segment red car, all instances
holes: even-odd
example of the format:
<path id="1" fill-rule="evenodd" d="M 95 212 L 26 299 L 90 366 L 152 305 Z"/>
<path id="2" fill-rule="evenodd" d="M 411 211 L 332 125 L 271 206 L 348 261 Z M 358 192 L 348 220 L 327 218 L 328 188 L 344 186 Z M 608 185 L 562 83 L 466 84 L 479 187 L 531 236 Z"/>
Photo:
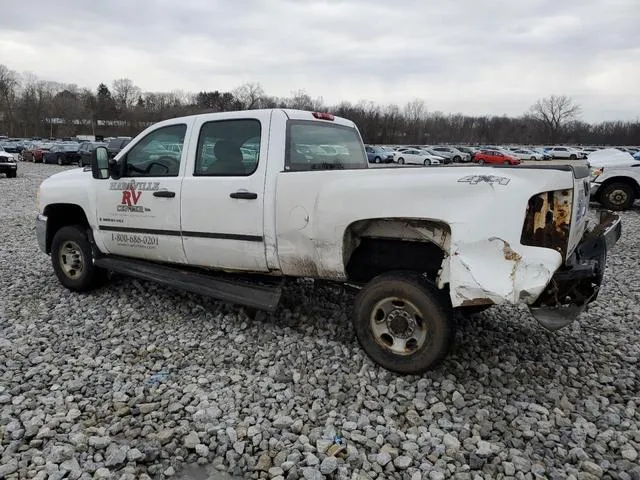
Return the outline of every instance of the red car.
<path id="1" fill-rule="evenodd" d="M 51 145 L 47 144 L 40 145 L 34 146 L 32 148 L 24 150 L 22 153 L 22 160 L 24 161 L 36 163 L 43 163 L 44 158 L 44 154 L 49 150 Z"/>
<path id="2" fill-rule="evenodd" d="M 520 160 L 516 158 L 495 150 L 480 150 L 474 154 L 473 161 L 482 164 L 495 164 L 518 165 L 521 163 Z"/>

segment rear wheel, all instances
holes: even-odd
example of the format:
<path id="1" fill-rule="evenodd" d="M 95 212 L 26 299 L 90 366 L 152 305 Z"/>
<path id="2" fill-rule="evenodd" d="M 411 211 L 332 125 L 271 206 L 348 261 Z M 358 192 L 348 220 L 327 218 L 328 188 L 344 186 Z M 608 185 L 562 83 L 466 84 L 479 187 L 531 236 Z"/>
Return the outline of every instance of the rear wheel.
<path id="1" fill-rule="evenodd" d="M 503 161 L 504 165 L 508 165 L 512 164 L 508 161 L 504 161 L 504 163 Z"/>
<path id="2" fill-rule="evenodd" d="M 600 191 L 599 196 L 600 203 L 606 208 L 611 210 L 620 211 L 629 209 L 633 204 L 635 200 L 635 193 L 632 186 L 626 183 L 619 182 L 615 182 L 607 185 Z"/>
<path id="3" fill-rule="evenodd" d="M 399 165 L 400 164 L 404 164 L 405 162 L 404 158 L 400 157 L 398 160 Z"/>
<path id="4" fill-rule="evenodd" d="M 430 166 L 431 165 L 431 161 L 429 159 L 425 159 L 423 163 L 425 167 L 426 166 Z"/>
<path id="5" fill-rule="evenodd" d="M 59 281 L 69 290 L 81 292 L 91 290 L 100 284 L 106 277 L 106 272 L 94 265 L 92 248 L 83 227 L 79 225 L 62 227 L 56 233 L 51 244 L 51 258 L 54 270 Z"/>
<path id="6" fill-rule="evenodd" d="M 434 367 L 445 357 L 455 337 L 455 325 L 450 307 L 437 289 L 429 284 L 417 274 L 401 272 L 381 274 L 375 278 L 361 290 L 355 301 L 353 321 L 356 335 L 361 346 L 374 361 L 386 369 L 403 374 L 417 374 Z"/>
<path id="7" fill-rule="evenodd" d="M 485 165 L 486 161 L 485 163 L 485 160 L 481 159 L 478 163 L 482 165 Z"/>
<path id="8" fill-rule="evenodd" d="M 378 156 L 376 156 L 374 160 L 374 163 L 378 164 L 381 163 L 381 158 Z"/>

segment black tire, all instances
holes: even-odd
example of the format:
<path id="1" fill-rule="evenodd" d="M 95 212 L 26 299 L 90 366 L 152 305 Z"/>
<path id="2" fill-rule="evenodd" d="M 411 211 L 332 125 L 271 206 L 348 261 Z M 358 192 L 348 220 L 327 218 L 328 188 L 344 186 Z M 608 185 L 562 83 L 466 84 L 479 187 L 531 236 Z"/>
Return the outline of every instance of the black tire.
<path id="1" fill-rule="evenodd" d="M 64 158 L 62 156 L 58 156 L 57 159 L 57 164 L 61 166 L 63 166 L 65 163 Z"/>
<path id="2" fill-rule="evenodd" d="M 106 278 L 106 271 L 94 265 L 91 245 L 85 232 L 87 228 L 79 225 L 61 227 L 54 236 L 51 247 L 51 258 L 54 271 L 61 284 L 71 291 L 82 292 L 91 290 L 103 283 Z M 73 266 L 77 268 L 68 268 Z"/>
<path id="3" fill-rule="evenodd" d="M 6 177 L 9 178 L 16 178 L 17 174 L 17 172 L 15 171 L 7 171 L 6 173 Z"/>
<path id="4" fill-rule="evenodd" d="M 477 162 L 481 165 L 485 165 L 486 161 L 485 163 L 485 160 L 482 159 Z"/>
<path id="5" fill-rule="evenodd" d="M 423 163 L 424 166 L 429 166 L 431 165 L 431 161 L 429 159 L 425 159 Z"/>
<path id="6" fill-rule="evenodd" d="M 633 188 L 630 184 L 622 182 L 614 182 L 606 185 L 601 189 L 598 195 L 600 203 L 607 209 L 617 211 L 628 210 L 633 204 L 635 200 L 635 193 Z"/>
<path id="7" fill-rule="evenodd" d="M 569 158 L 571 160 L 576 160 L 577 158 L 578 157 L 574 154 L 571 154 Z"/>
<path id="8" fill-rule="evenodd" d="M 370 358 L 385 369 L 402 374 L 419 374 L 432 368 L 442 361 L 448 352 L 455 337 L 455 324 L 452 311 L 447 299 L 433 286 L 416 274 L 401 272 L 393 272 L 380 275 L 367 284 L 357 295 L 354 306 L 353 323 L 357 339 Z M 396 339 L 404 340 L 404 349 L 410 348 L 410 353 L 397 353 L 390 350 Z M 391 333 L 393 328 L 405 328 L 403 333 L 408 336 L 396 338 Z M 388 300 L 392 302 L 394 310 L 385 314 L 382 309 Z M 378 339 L 374 324 L 387 328 L 388 333 L 382 333 Z M 413 335 L 420 336 L 421 332 L 424 337 L 420 344 Z M 406 309 L 420 313 L 412 316 Z M 389 317 L 397 311 L 402 311 L 391 319 Z M 376 319 L 383 312 L 382 321 Z M 395 320 L 405 324 L 390 323 Z M 414 325 L 407 324 L 413 319 Z M 387 342 L 391 338 L 391 347 Z"/>
<path id="9" fill-rule="evenodd" d="M 402 157 L 401 156 L 398 160 L 398 164 L 399 164 L 403 165 L 405 162 L 404 158 Z"/>
<path id="10" fill-rule="evenodd" d="M 381 157 L 377 156 L 374 159 L 374 163 L 378 164 L 381 163 Z"/>
<path id="11" fill-rule="evenodd" d="M 502 162 L 505 164 L 503 165 L 510 165 L 510 163 L 511 162 L 507 161 Z"/>
<path id="12" fill-rule="evenodd" d="M 79 161 L 78 159 L 78 167 L 82 167 L 80 168 L 84 167 L 84 164 L 81 158 Z"/>
<path id="13" fill-rule="evenodd" d="M 532 156 L 530 159 L 532 161 L 536 161 L 536 158 Z"/>
<path id="14" fill-rule="evenodd" d="M 461 157 L 457 155 L 453 157 L 453 162 L 457 163 L 461 162 Z"/>

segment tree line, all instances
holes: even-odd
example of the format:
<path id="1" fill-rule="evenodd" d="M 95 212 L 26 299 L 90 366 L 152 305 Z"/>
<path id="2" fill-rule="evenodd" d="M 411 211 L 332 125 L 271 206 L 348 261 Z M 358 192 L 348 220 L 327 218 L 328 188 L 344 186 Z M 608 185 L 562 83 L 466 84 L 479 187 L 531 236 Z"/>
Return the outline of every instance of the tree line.
<path id="1" fill-rule="evenodd" d="M 566 143 L 588 145 L 640 145 L 640 122 L 614 121 L 587 123 L 580 119 L 581 108 L 570 97 L 553 95 L 539 100 L 519 117 L 491 115 L 477 116 L 429 111 L 425 100 L 415 99 L 402 106 L 362 101 L 357 103 L 343 102 L 337 105 L 327 105 L 321 97 L 313 98 L 303 90 L 293 92 L 287 97 L 269 96 L 258 83 L 246 83 L 231 91 L 214 90 L 191 93 L 178 90 L 167 92 L 144 92 L 128 78 L 115 79 L 110 85 L 101 82 L 95 90 L 41 79 L 30 73 L 20 74 L 0 64 L 0 134 L 16 137 L 60 137 L 88 134 L 109 136 L 118 135 L 135 135 L 148 125 L 168 118 L 199 113 L 265 108 L 288 108 L 329 112 L 356 122 L 365 142 L 377 144 L 424 144 L 447 143 L 474 144 L 545 144 Z"/>

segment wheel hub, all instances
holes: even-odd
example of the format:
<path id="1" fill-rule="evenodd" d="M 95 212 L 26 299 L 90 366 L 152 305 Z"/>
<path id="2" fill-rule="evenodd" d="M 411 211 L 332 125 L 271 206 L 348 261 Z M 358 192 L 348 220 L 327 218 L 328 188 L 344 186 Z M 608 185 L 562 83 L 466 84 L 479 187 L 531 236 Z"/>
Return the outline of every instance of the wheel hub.
<path id="1" fill-rule="evenodd" d="M 609 198 L 612 203 L 617 204 L 617 205 L 622 204 L 627 200 L 627 196 L 626 193 L 620 190 L 614 190 L 609 196 Z"/>
<path id="2" fill-rule="evenodd" d="M 388 314 L 387 319 L 387 327 L 390 333 L 395 337 L 405 339 L 412 336 L 416 327 L 416 321 L 408 312 L 402 309 L 395 309 Z"/>
<path id="3" fill-rule="evenodd" d="M 82 274 L 84 263 L 84 259 L 81 248 L 74 241 L 66 241 L 60 250 L 59 255 L 59 262 L 65 275 L 71 279 L 75 279 Z"/>

